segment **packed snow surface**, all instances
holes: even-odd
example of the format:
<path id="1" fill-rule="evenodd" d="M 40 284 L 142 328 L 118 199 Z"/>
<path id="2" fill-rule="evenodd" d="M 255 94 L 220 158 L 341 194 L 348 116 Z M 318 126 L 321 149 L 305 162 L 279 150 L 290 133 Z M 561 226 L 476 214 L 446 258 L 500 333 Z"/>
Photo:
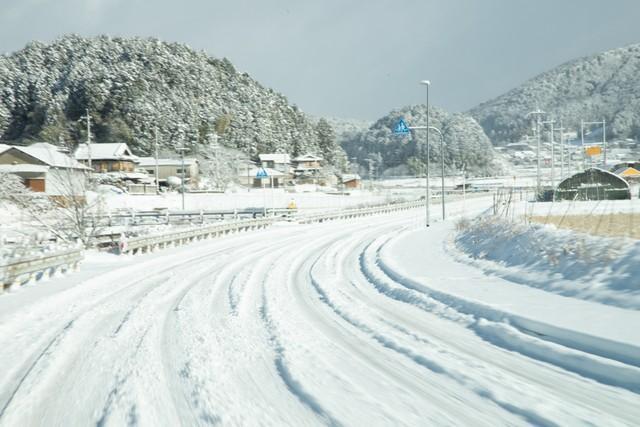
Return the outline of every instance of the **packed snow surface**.
<path id="1" fill-rule="evenodd" d="M 640 324 L 638 311 L 567 297 L 486 274 L 482 268 L 457 262 L 447 250 L 454 231 L 452 221 L 438 222 L 423 230 L 423 209 L 312 225 L 280 224 L 265 230 L 226 237 L 134 257 L 90 253 L 79 272 L 0 295 L 0 426 L 55 425 L 393 425 L 635 425 L 640 417 L 640 339 L 635 325 Z M 467 201 L 466 211 L 485 208 L 490 200 Z"/>

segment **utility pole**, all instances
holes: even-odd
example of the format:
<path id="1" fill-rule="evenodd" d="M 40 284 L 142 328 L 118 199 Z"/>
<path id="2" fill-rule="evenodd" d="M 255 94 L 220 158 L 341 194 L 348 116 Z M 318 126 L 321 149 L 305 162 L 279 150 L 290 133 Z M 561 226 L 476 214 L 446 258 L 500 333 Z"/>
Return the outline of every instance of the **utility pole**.
<path id="1" fill-rule="evenodd" d="M 606 131 L 606 120 L 604 119 L 601 121 L 587 122 L 581 121 L 581 132 L 582 138 L 583 160 L 586 153 L 584 145 L 585 144 L 584 139 L 584 126 L 587 125 L 591 126 L 594 125 L 602 125 L 602 141 L 601 146 L 602 144 L 603 160 L 603 169 L 606 169 L 607 157 Z M 589 154 L 590 162 L 590 167 L 594 166 L 593 165 L 593 156 Z M 592 143 L 592 145 L 598 145 L 598 143 Z"/>
<path id="2" fill-rule="evenodd" d="M 188 149 L 184 147 L 184 142 L 182 147 L 180 147 L 176 148 L 176 151 L 179 151 L 181 155 L 181 182 L 182 204 L 182 209 L 184 212 L 185 208 L 185 169 L 184 156 L 184 152 L 188 150 Z"/>
<path id="3" fill-rule="evenodd" d="M 158 130 L 156 125 L 154 129 L 155 137 L 155 176 L 156 188 L 156 192 L 158 195 L 160 191 L 159 182 L 159 169 L 158 148 Z"/>
<path id="4" fill-rule="evenodd" d="M 603 135 L 603 148 L 604 152 L 603 157 L 603 169 L 607 170 L 607 153 L 606 132 L 606 125 L 604 117 L 602 121 Z"/>
<path id="5" fill-rule="evenodd" d="M 555 161 L 554 138 L 554 126 L 555 120 L 550 120 L 541 122 L 543 124 L 550 124 L 550 134 L 551 154 L 551 187 L 555 189 Z"/>
<path id="6" fill-rule="evenodd" d="M 251 144 L 249 140 L 247 140 L 247 165 L 246 163 L 247 171 L 247 192 L 250 192 L 251 184 L 250 171 L 251 159 L 250 161 L 251 151 Z"/>
<path id="7" fill-rule="evenodd" d="M 581 120 L 581 138 L 582 152 L 583 166 L 583 170 L 586 169 L 586 160 L 585 156 L 586 156 L 585 150 L 584 135 L 584 120 Z"/>
<path id="8" fill-rule="evenodd" d="M 560 127 L 554 129 L 560 132 L 560 138 L 561 158 L 560 163 L 561 161 L 560 168 L 560 180 L 561 182 L 564 178 L 564 129 L 562 120 L 560 120 Z"/>
<path id="9" fill-rule="evenodd" d="M 462 173 L 463 183 L 462 187 L 463 195 L 463 203 L 462 214 L 463 218 L 464 218 L 466 210 L 466 163 L 464 163 L 462 169 Z"/>
<path id="10" fill-rule="evenodd" d="M 216 181 L 215 185 L 217 190 L 218 188 L 219 190 L 220 175 L 218 153 L 218 142 L 219 136 L 214 132 L 212 136 L 213 142 L 212 146 L 213 150 L 213 154 L 214 158 L 213 162 L 214 168 L 214 176 Z"/>
<path id="11" fill-rule="evenodd" d="M 540 130 L 540 115 L 547 114 L 539 109 L 539 108 L 535 111 L 529 112 L 526 116 L 535 115 L 536 117 L 536 123 L 537 145 L 536 153 L 537 161 L 536 188 L 536 199 L 540 198 L 541 190 L 541 175 L 540 166 L 541 168 L 540 159 L 540 147 L 541 143 Z"/>
<path id="12" fill-rule="evenodd" d="M 370 191 L 373 191 L 373 172 L 374 168 L 373 166 L 374 160 L 372 159 L 366 159 L 369 165 L 369 175 L 370 187 Z"/>
<path id="13" fill-rule="evenodd" d="M 86 111 L 87 131 L 87 142 L 88 162 L 88 166 L 91 170 L 92 168 L 91 145 L 91 128 L 89 110 L 87 107 Z"/>

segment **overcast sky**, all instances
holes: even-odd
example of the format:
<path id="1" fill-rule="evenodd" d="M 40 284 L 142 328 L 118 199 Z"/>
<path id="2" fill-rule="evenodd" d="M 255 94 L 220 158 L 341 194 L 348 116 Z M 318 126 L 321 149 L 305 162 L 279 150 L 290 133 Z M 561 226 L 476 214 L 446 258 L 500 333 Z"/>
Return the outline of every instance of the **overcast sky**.
<path id="1" fill-rule="evenodd" d="M 640 41 L 640 0 L 358 0 L 157 0 L 0 0 L 0 52 L 13 52 L 31 40 L 50 41 L 63 34 L 130 36 L 153 36 L 163 40 L 181 42 L 217 57 L 227 57 L 241 70 L 287 96 L 290 101 L 311 114 L 348 118 L 375 119 L 400 106 L 424 102 L 425 89 L 417 84 L 420 79 L 431 79 L 431 103 L 453 111 L 463 111 L 508 90 L 541 72 L 574 58 Z"/>

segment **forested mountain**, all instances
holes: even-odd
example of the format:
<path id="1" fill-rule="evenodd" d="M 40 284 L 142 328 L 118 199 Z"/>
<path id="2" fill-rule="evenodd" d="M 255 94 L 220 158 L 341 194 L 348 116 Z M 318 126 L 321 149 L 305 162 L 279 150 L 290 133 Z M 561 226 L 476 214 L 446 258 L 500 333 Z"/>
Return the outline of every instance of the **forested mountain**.
<path id="1" fill-rule="evenodd" d="M 424 126 L 426 122 L 426 105 L 414 105 L 393 111 L 377 121 L 367 130 L 342 143 L 343 147 L 350 158 L 356 158 L 358 163 L 362 165 L 369 159 L 374 160 L 376 170 L 396 169 L 400 174 L 403 168 L 409 173 L 421 173 L 423 169 L 425 130 L 412 131 L 411 135 L 399 136 L 393 134 L 393 128 L 401 117 L 411 126 Z M 493 149 L 489 140 L 477 122 L 470 116 L 463 114 L 450 114 L 438 108 L 430 107 L 430 126 L 436 127 L 442 131 L 445 141 L 445 165 L 449 172 L 458 172 L 464 167 L 473 174 L 485 174 L 497 172 Z M 441 151 L 440 138 L 433 130 L 430 134 L 430 161 L 440 161 Z"/>
<path id="2" fill-rule="evenodd" d="M 346 140 L 352 139 L 354 135 L 367 130 L 373 123 L 372 121 L 359 119 L 348 119 L 332 117 L 323 117 L 324 120 L 331 126 L 334 131 L 336 138 L 339 143 Z M 321 117 L 312 117 L 313 120 L 318 121 Z"/>
<path id="3" fill-rule="evenodd" d="M 97 37 L 88 39 L 73 35 L 63 37 L 50 44 L 32 42 L 20 51 L 0 57 L 0 139 L 4 141 L 25 142 L 33 140 L 72 144 L 86 140 L 86 126 L 83 117 L 87 108 L 92 120 L 92 136 L 96 142 L 127 142 L 138 155 L 151 152 L 157 126 L 161 146 L 169 148 L 183 144 L 194 149 L 211 141 L 215 129 L 220 137 L 219 143 L 250 153 L 253 157 L 262 152 L 287 152 L 294 155 L 314 153 L 335 161 L 344 161 L 344 154 L 335 140 L 327 140 L 326 127 L 316 125 L 282 95 L 262 86 L 245 73 L 239 73 L 227 59 L 217 59 L 180 44 L 162 42 L 154 39 Z"/>
<path id="4" fill-rule="evenodd" d="M 517 141 L 525 134 L 530 132 L 531 124 L 525 115 L 538 107 L 557 120 L 562 119 L 565 125 L 573 129 L 579 129 L 581 120 L 594 121 L 605 119 L 608 125 L 607 134 L 609 138 L 630 138 L 640 139 L 640 43 L 571 61 L 531 79 L 522 85 L 495 99 L 481 104 L 470 111 L 471 115 L 476 118 L 494 144 Z"/>

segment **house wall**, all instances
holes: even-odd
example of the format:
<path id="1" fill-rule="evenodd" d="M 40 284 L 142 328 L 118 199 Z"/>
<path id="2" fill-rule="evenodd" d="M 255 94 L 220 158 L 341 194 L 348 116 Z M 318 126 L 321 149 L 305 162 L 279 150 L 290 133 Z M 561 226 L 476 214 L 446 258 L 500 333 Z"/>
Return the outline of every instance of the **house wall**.
<path id="1" fill-rule="evenodd" d="M 321 168 L 320 163 L 317 161 L 302 161 L 296 163 L 296 168 Z"/>
<path id="2" fill-rule="evenodd" d="M 86 188 L 85 182 L 86 184 L 87 175 L 82 170 L 72 169 L 64 169 L 52 168 L 47 171 L 45 178 L 46 182 L 45 187 L 45 194 L 53 196 L 84 196 Z"/>
<path id="3" fill-rule="evenodd" d="M 166 180 L 168 177 L 173 176 L 180 178 L 182 175 L 181 171 L 182 165 L 158 165 L 158 179 L 162 181 Z M 184 174 L 185 178 L 189 178 L 193 182 L 197 182 L 199 175 L 199 168 L 197 163 L 195 163 L 190 165 L 185 163 L 185 172 Z M 155 178 L 155 165 L 147 165 L 143 167 L 149 174 L 150 176 Z"/>
<path id="4" fill-rule="evenodd" d="M 97 172 L 101 173 L 122 171 L 123 172 L 133 172 L 136 166 L 133 161 L 119 160 L 104 160 L 96 159 L 92 161 L 92 168 Z M 88 166 L 88 161 L 83 162 Z"/>
<path id="5" fill-rule="evenodd" d="M 346 181 L 344 184 L 345 188 L 355 189 L 360 187 L 360 181 L 358 180 L 349 180 L 351 181 Z"/>

